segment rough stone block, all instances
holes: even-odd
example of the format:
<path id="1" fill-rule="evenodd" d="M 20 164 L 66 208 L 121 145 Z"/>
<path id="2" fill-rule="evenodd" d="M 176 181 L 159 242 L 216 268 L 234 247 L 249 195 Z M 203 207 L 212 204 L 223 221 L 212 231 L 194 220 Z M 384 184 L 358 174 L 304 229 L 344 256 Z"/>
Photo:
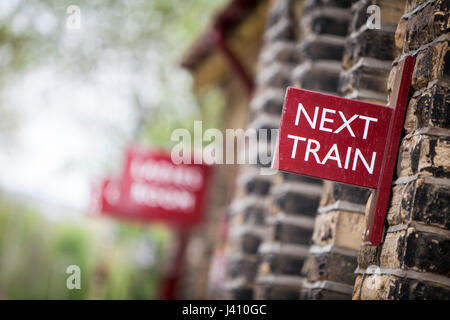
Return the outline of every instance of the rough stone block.
<path id="1" fill-rule="evenodd" d="M 409 222 L 419 222 L 428 225 L 439 227 L 445 229 L 450 229 L 450 186 L 428 183 L 422 177 L 415 181 L 407 184 L 397 185 L 393 188 L 392 194 L 393 194 L 392 200 L 387 217 L 389 225 L 394 225 L 402 223 L 405 224 Z"/>
<path id="2" fill-rule="evenodd" d="M 404 126 L 407 133 L 411 133 L 423 127 L 433 127 L 450 129 L 450 108 L 448 107 L 450 104 L 450 87 L 444 87 L 436 84 L 430 88 L 426 89 L 418 95 L 416 95 L 410 100 L 407 112 Z"/>
<path id="3" fill-rule="evenodd" d="M 405 46 L 408 51 L 415 50 L 421 46 L 432 41 L 434 39 L 433 24 L 433 17 L 434 9 L 432 5 L 429 5 L 424 8 L 418 12 L 409 17 L 407 24 L 406 31 L 406 39 Z"/>
<path id="4" fill-rule="evenodd" d="M 294 41 L 296 37 L 295 32 L 295 28 L 293 22 L 286 16 L 279 20 L 275 23 L 270 26 L 270 28 L 265 31 L 264 36 L 264 41 L 267 43 L 278 41 Z"/>
<path id="5" fill-rule="evenodd" d="M 394 37 L 395 39 L 395 45 L 399 54 L 401 53 L 403 49 L 406 36 L 406 32 L 407 20 L 405 19 L 400 19 L 400 20 L 396 29 Z"/>
<path id="6" fill-rule="evenodd" d="M 380 263 L 381 267 L 386 268 L 399 269 L 402 265 L 402 257 L 404 246 L 404 241 L 406 233 L 406 230 L 395 232 L 391 232 L 386 234 L 384 241 L 382 244 L 382 248 L 380 256 Z"/>
<path id="7" fill-rule="evenodd" d="M 445 286 L 440 285 L 435 283 L 409 279 L 396 278 L 392 281 L 390 286 L 389 291 L 388 299 L 397 300 L 450 300 L 450 288 Z"/>
<path id="8" fill-rule="evenodd" d="M 288 213 L 298 214 L 302 214 L 310 216 L 315 216 L 317 208 L 319 204 L 319 199 L 315 197 L 293 192 L 286 192 L 281 194 L 274 197 L 274 204 L 278 206 L 283 212 Z"/>
<path id="9" fill-rule="evenodd" d="M 441 178 L 450 178 L 450 160 L 448 156 L 450 151 L 450 138 L 445 138 L 422 135 L 415 135 L 411 137 L 403 140 L 399 157 L 399 165 L 398 176 L 409 176 L 418 173 L 426 175 L 430 175 Z"/>
<path id="10" fill-rule="evenodd" d="M 243 215 L 243 224 L 250 225 L 264 225 L 265 219 L 264 221 L 265 211 L 263 208 L 255 206 L 249 206 L 244 210 Z"/>
<path id="11" fill-rule="evenodd" d="M 281 175 L 284 181 L 288 182 L 292 181 L 310 183 L 316 185 L 321 185 L 323 184 L 323 180 L 317 178 L 313 178 L 296 174 L 289 173 L 285 172 L 281 172 L 282 175 Z"/>
<path id="12" fill-rule="evenodd" d="M 391 193 L 391 198 L 388 210 L 387 216 L 387 220 L 389 225 L 395 225 L 408 222 L 410 218 L 410 213 L 411 205 L 414 200 L 415 186 L 416 182 L 414 181 L 406 184 L 396 185 L 392 188 Z"/>
<path id="13" fill-rule="evenodd" d="M 441 35 L 449 32 L 450 28 L 449 18 L 450 14 L 449 12 L 450 2 L 447 0 L 438 0 L 434 3 L 430 3 L 420 10 L 414 13 L 408 20 L 406 30 L 406 48 L 408 51 L 417 49 L 425 44 L 430 42 Z"/>
<path id="14" fill-rule="evenodd" d="M 405 241 L 405 252 L 403 258 L 403 263 L 406 268 L 421 272 L 431 272 L 437 274 L 441 274 L 446 276 L 450 276 L 450 239 L 444 236 L 436 234 L 420 232 L 416 230 L 410 230 L 409 228 Z"/>
<path id="15" fill-rule="evenodd" d="M 428 1 L 429 0 L 406 0 L 405 12 L 407 13 L 410 12 L 418 7 Z"/>
<path id="16" fill-rule="evenodd" d="M 357 62 L 360 58 L 365 57 L 374 58 L 379 60 L 390 61 L 394 60 L 397 54 L 397 50 L 394 43 L 394 33 L 389 31 L 373 29 L 374 30 L 368 29 L 363 32 L 358 33 L 356 36 L 348 38 L 346 42 L 344 53 L 343 64 L 345 68 L 348 68 Z"/>
<path id="17" fill-rule="evenodd" d="M 442 34 L 448 33 L 450 29 L 450 1 L 446 0 L 440 0 L 435 3 L 434 17 L 434 34 L 436 38 Z"/>
<path id="18" fill-rule="evenodd" d="M 315 36 L 309 39 L 305 39 L 297 48 L 296 57 L 297 61 L 316 60 L 339 60 L 343 57 L 344 45 L 343 41 L 341 42 L 336 39 L 330 39 L 326 37 Z"/>
<path id="19" fill-rule="evenodd" d="M 331 192 L 332 192 L 333 202 L 339 200 L 346 201 L 357 204 L 366 204 L 366 203 L 371 191 L 365 188 L 336 183 L 333 182 Z"/>
<path id="20" fill-rule="evenodd" d="M 348 32 L 349 21 L 342 18 L 338 16 L 326 16 L 318 15 L 313 17 L 310 23 L 309 27 L 312 33 L 317 34 L 326 34 L 331 35 L 346 36 Z M 305 31 L 308 32 L 308 29 Z"/>
<path id="21" fill-rule="evenodd" d="M 415 90 L 418 90 L 428 85 L 428 83 L 434 80 L 450 80 L 450 65 L 449 42 L 447 39 L 446 41 L 437 42 L 423 50 L 417 55 L 415 69 L 413 74 L 412 85 Z"/>
<path id="22" fill-rule="evenodd" d="M 234 236 L 229 242 L 231 250 L 237 252 L 241 252 L 245 254 L 254 255 L 256 255 L 258 251 L 259 246 L 261 243 L 261 237 L 258 236 L 250 233 L 246 233 L 238 236 Z"/>
<path id="23" fill-rule="evenodd" d="M 291 63 L 299 62 L 296 58 L 296 49 L 295 42 L 291 41 L 276 41 L 278 42 L 268 44 L 264 47 L 259 59 L 260 67 L 268 66 L 274 62 Z"/>
<path id="24" fill-rule="evenodd" d="M 256 299 L 263 300 L 298 300 L 300 295 L 299 288 L 289 288 L 270 285 L 258 285 L 256 296 Z"/>
<path id="25" fill-rule="evenodd" d="M 327 6 L 337 7 L 344 8 L 350 8 L 352 1 L 353 0 L 310 0 L 305 2 L 305 12 L 317 8 L 321 8 Z"/>
<path id="26" fill-rule="evenodd" d="M 308 245 L 311 241 L 312 231 L 311 229 L 304 228 L 297 226 L 281 223 L 277 223 L 272 227 L 273 233 L 273 240 L 276 241 L 285 243 L 302 244 Z"/>
<path id="27" fill-rule="evenodd" d="M 351 72 L 346 72 L 342 73 L 340 78 L 339 85 L 339 90 L 343 95 L 347 95 L 354 91 L 361 90 L 367 90 L 374 91 L 378 93 L 386 95 L 387 93 L 387 79 L 389 74 L 389 70 L 362 65 Z"/>
<path id="28" fill-rule="evenodd" d="M 227 295 L 228 299 L 233 300 L 252 300 L 253 298 L 254 292 L 253 288 L 240 287 L 236 288 L 230 289 Z"/>
<path id="29" fill-rule="evenodd" d="M 378 257 L 382 248 L 379 246 L 371 246 L 361 245 L 357 260 L 358 264 L 358 268 L 359 267 L 364 269 L 372 265 L 376 265 L 378 261 Z"/>
<path id="30" fill-rule="evenodd" d="M 366 276 L 358 275 L 354 288 L 353 299 L 374 300 L 450 300 L 450 288 L 436 283 L 405 278 L 400 278 L 396 276 L 382 274 L 377 281 L 373 280 L 374 275 L 370 276 Z"/>
<path id="31" fill-rule="evenodd" d="M 320 254 L 312 254 L 309 256 L 307 276 L 309 282 L 313 282 L 326 280 L 353 285 L 355 277 L 354 272 L 357 266 L 357 258 L 353 256 L 348 256 L 337 253 L 329 252 L 325 252 Z"/>
<path id="32" fill-rule="evenodd" d="M 361 275 L 357 275 L 355 282 L 353 294 L 352 299 L 357 300 L 386 300 L 389 295 L 389 287 L 396 285 L 392 282 L 395 281 L 390 276 L 384 275 L 367 275 L 363 276 Z M 376 280 L 375 277 L 379 277 Z"/>
<path id="33" fill-rule="evenodd" d="M 285 91 L 284 87 L 281 89 L 275 88 L 271 88 L 264 90 L 259 90 L 255 95 L 250 104 L 252 111 L 257 112 L 263 112 L 276 115 L 281 115 L 282 110 Z"/>
<path id="34" fill-rule="evenodd" d="M 280 63 L 275 63 L 267 67 L 262 69 L 259 73 L 256 81 L 259 86 L 268 87 L 282 87 L 280 88 L 287 87 L 290 83 L 290 70 L 292 69 L 292 65 Z"/>
<path id="35" fill-rule="evenodd" d="M 269 180 L 263 179 L 254 178 L 249 180 L 245 183 L 245 188 L 248 193 L 257 194 L 262 196 L 267 195 L 270 189 L 271 183 Z"/>
<path id="36" fill-rule="evenodd" d="M 316 288 L 318 289 L 306 290 L 301 290 L 300 295 L 300 299 L 303 300 L 350 300 L 351 298 L 351 294 L 349 294 L 322 289 Z"/>
<path id="37" fill-rule="evenodd" d="M 247 257 L 243 255 L 238 257 L 228 257 L 227 262 L 226 270 L 227 274 L 227 277 L 234 278 L 241 276 L 245 277 L 246 280 L 250 282 L 254 280 L 258 267 L 258 260 L 254 257 Z"/>
<path id="38" fill-rule="evenodd" d="M 285 255 L 269 254 L 263 254 L 262 258 L 264 262 L 263 262 L 261 266 L 261 270 L 260 274 L 264 274 L 269 273 L 273 274 L 296 275 L 302 275 L 302 268 L 304 264 L 305 258 Z"/>
<path id="39" fill-rule="evenodd" d="M 392 92 L 396 78 L 397 72 L 399 68 L 397 63 L 395 66 L 394 64 L 389 74 L 387 81 L 387 87 L 388 99 L 389 99 L 392 93 Z"/>
<path id="40" fill-rule="evenodd" d="M 448 186 L 433 184 L 426 184 L 423 179 L 419 179 L 416 183 L 416 190 L 414 200 L 411 211 L 411 220 L 420 222 L 435 226 L 441 227 L 446 229 L 450 229 L 450 187 Z"/>
<path id="41" fill-rule="evenodd" d="M 450 276 L 450 239 L 442 235 L 431 233 L 421 232 L 413 228 L 408 228 L 408 230 L 387 233 L 382 249 L 380 257 L 380 265 L 382 268 L 397 269 L 403 268 L 421 272 L 431 272 L 436 274 L 440 274 Z"/>
<path id="42" fill-rule="evenodd" d="M 291 83 L 297 83 L 302 88 L 309 90 L 322 92 L 327 93 L 336 93 L 338 89 L 338 83 L 341 69 L 340 68 L 340 63 L 332 66 L 317 63 L 317 64 L 311 63 L 313 64 L 301 65 L 295 68 L 292 72 Z"/>
<path id="43" fill-rule="evenodd" d="M 314 244 L 321 246 L 331 244 L 342 247 L 350 248 L 358 250 L 362 240 L 362 234 L 365 224 L 364 214 L 341 211 L 332 211 L 319 214 L 316 218 L 314 232 L 312 237 Z"/>
<path id="44" fill-rule="evenodd" d="M 292 10 L 291 1 L 275 1 L 271 6 L 267 15 L 266 25 L 266 29 L 268 29 L 279 21 L 289 16 L 290 11 Z"/>

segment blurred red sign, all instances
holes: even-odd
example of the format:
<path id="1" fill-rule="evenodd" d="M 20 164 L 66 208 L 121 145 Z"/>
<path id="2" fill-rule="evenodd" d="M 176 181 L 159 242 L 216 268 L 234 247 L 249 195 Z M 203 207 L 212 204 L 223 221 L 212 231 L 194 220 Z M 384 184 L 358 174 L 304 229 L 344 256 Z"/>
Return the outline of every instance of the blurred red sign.
<path id="1" fill-rule="evenodd" d="M 173 164 L 169 153 L 150 151 L 137 148 L 130 148 L 126 151 L 124 166 L 120 183 L 120 207 L 123 208 L 121 216 L 125 218 L 134 218 L 146 220 L 158 220 L 180 224 L 192 224 L 200 222 L 203 216 L 205 197 L 207 189 L 209 170 L 209 166 L 201 164 Z"/>
<path id="2" fill-rule="evenodd" d="M 279 131 L 278 146 L 274 159 L 273 167 L 278 169 L 369 188 L 376 188 L 378 181 L 392 113 L 392 108 L 295 88 L 288 88 Z"/>
<path id="3" fill-rule="evenodd" d="M 129 148 L 126 153 L 122 175 L 119 179 L 104 179 L 101 183 L 94 186 L 92 209 L 107 215 L 122 219 L 130 219 L 147 221 L 152 220 L 157 220 L 180 225 L 190 225 L 202 221 L 210 169 L 208 165 L 198 164 L 174 164 L 171 160 L 170 154 L 162 152 L 149 151 L 137 148 Z"/>
<path id="4" fill-rule="evenodd" d="M 120 204 L 120 184 L 118 180 L 108 179 L 104 179 L 104 180 L 94 185 L 92 191 L 92 201 L 90 209 L 94 212 L 99 212 L 111 214 L 116 214 L 121 211 Z"/>

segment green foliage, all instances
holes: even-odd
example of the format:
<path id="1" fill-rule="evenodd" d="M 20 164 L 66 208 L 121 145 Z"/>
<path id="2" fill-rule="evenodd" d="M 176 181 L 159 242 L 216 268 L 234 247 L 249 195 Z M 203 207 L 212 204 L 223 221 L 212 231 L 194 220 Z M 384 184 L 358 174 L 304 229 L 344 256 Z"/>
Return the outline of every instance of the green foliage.
<path id="1" fill-rule="evenodd" d="M 69 68 L 83 76 L 108 54 L 112 52 L 128 54 L 140 66 L 147 64 L 145 52 L 152 49 L 164 59 L 173 62 L 183 54 L 187 47 L 206 26 L 212 13 L 225 3 L 225 0 L 135 0 L 131 1 L 109 0 L 19 0 L 16 5 L 9 5 L 10 11 L 0 22 L 0 44 L 4 50 L 8 50 L 8 61 L 2 64 L 2 71 L 8 70 L 16 72 L 27 66 L 35 66 L 46 61 Z M 70 5 L 77 5 L 81 11 L 81 30 L 69 30 L 66 26 L 66 19 L 70 16 L 66 11 Z"/>
<path id="2" fill-rule="evenodd" d="M 17 6 L 11 5 L 11 11 L 0 13 L 0 91 L 6 84 L 18 79 L 34 68 L 44 67 L 53 69 L 75 81 L 93 81 L 92 75 L 106 68 L 116 67 L 131 77 L 125 82 L 130 95 L 129 106 L 139 111 L 141 125 L 136 132 L 142 142 L 163 147 L 171 146 L 170 133 L 177 128 L 186 128 L 193 131 L 193 120 L 204 120 L 204 128 L 217 127 L 225 106 L 219 91 L 209 90 L 197 101 L 192 92 L 190 76 L 177 65 L 188 47 L 205 28 L 212 13 L 228 0 L 135 0 L 131 1 L 111 0 L 17 0 Z M 162 261 L 170 235 L 166 229 L 160 226 L 148 228 L 130 225 L 114 226 L 117 230 L 112 241 L 100 235 L 105 229 L 110 231 L 111 227 L 84 220 L 80 223 L 48 221 L 35 210 L 0 199 L 0 299 L 130 299 L 155 298 Z M 135 261 L 135 249 L 149 236 L 156 245 L 156 265 L 144 267 Z M 6 132 L 14 130 L 13 121 L 19 123 L 21 115 L 11 115 L 0 99 L 0 139 L 5 140 Z M 66 267 L 73 264 L 82 268 L 81 290 L 66 290 Z M 78 5 L 81 10 L 81 30 L 69 30 L 66 26 L 68 5 Z"/>
<path id="3" fill-rule="evenodd" d="M 225 99 L 221 91 L 216 88 L 210 88 L 199 95 L 199 100 L 192 103 L 199 106 L 193 110 L 188 110 L 180 116 L 176 116 L 177 110 L 169 107 L 156 109 L 151 112 L 149 118 L 140 135 L 140 140 L 152 146 L 157 146 L 168 149 L 178 143 L 175 141 L 171 141 L 171 134 L 175 129 L 182 128 L 189 131 L 192 139 L 191 144 L 193 144 L 194 130 L 194 121 L 202 120 L 202 126 L 203 132 L 210 128 L 221 128 L 223 115 L 225 110 Z M 203 142 L 204 145 L 212 142 Z"/>
<path id="4" fill-rule="evenodd" d="M 181 57 L 190 45 L 206 27 L 213 12 L 225 4 L 228 0 L 135 0 L 131 1 L 111 0 L 17 0 L 17 6 L 10 5 L 11 10 L 4 19 L 0 19 L 0 86 L 32 68 L 47 65 L 74 80 L 85 82 L 100 69 L 115 66 L 124 70 L 130 70 L 133 75 L 128 81 L 127 88 L 130 92 L 130 108 L 136 108 L 143 119 L 138 119 L 141 123 L 135 134 L 143 136 L 143 141 L 167 146 L 169 134 L 173 128 L 187 125 L 192 118 L 197 118 L 197 104 L 192 95 L 189 78 L 177 65 Z M 70 16 L 66 11 L 70 5 L 78 5 L 81 11 L 81 30 L 71 30 L 66 27 L 66 19 Z M 6 133 L 15 129 L 11 125 L 1 125 L 11 120 L 0 121 L 0 131 L 4 127 Z M 147 95 L 148 90 L 156 91 L 157 95 Z"/>
<path id="5" fill-rule="evenodd" d="M 117 231 L 112 242 L 102 234 L 104 230 L 112 231 L 103 224 L 93 225 L 91 221 L 84 220 L 77 223 L 49 222 L 34 210 L 0 199 L 0 298 L 6 299 L 155 299 L 162 269 L 160 264 L 166 251 L 165 247 L 170 240 L 170 234 L 164 226 L 145 227 L 134 225 L 116 225 Z M 156 248 L 154 260 L 156 264 L 142 266 L 136 260 L 138 249 L 143 241 L 150 241 Z M 66 281 L 69 276 L 66 272 L 69 265 L 78 265 L 81 270 L 81 290 L 67 290 Z"/>

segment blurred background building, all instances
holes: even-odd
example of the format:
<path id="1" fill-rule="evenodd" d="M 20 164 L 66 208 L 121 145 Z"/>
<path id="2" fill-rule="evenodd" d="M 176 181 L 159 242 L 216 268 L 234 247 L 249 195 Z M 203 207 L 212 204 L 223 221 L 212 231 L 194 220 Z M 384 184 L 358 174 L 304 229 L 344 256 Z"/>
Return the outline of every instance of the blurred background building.
<path id="1" fill-rule="evenodd" d="M 266 13 L 257 17 L 264 22 L 264 30 L 254 34 L 260 41 L 258 59 L 254 58 L 255 52 L 241 45 L 224 52 L 216 42 L 216 50 L 222 53 L 223 65 L 228 62 L 230 72 L 243 91 L 249 87 L 248 76 L 242 76 L 242 70 L 250 70 L 252 89 L 248 110 L 242 119 L 246 119 L 246 128 L 278 128 L 285 89 L 292 86 L 386 105 L 393 85 L 398 60 L 408 54 L 417 56 L 412 95 L 409 104 L 397 171 L 393 182 L 392 197 L 383 242 L 380 246 L 363 246 L 361 238 L 365 225 L 365 213 L 370 191 L 340 184 L 320 181 L 285 173 L 265 176 L 260 174 L 260 166 L 240 166 L 235 182 L 234 196 L 227 210 L 228 232 L 226 239 L 219 242 L 215 251 L 225 255 L 222 266 L 218 269 L 224 279 L 214 291 L 220 298 L 239 299 L 448 299 L 449 285 L 449 235 L 447 222 L 449 214 L 448 160 L 449 156 L 448 107 L 448 53 L 449 1 L 421 1 L 343 0 L 329 1 L 315 0 L 279 1 L 231 1 L 228 10 L 247 8 L 250 12 L 240 18 L 240 25 L 260 25 L 254 14 L 265 4 Z M 375 29 L 368 22 L 374 4 L 379 10 L 381 22 Z M 232 94 L 235 100 L 227 105 L 230 110 L 249 98 L 241 94 Z M 230 30 L 226 39 L 229 44 L 239 40 L 239 35 Z M 199 67 L 184 63 L 199 80 Z M 219 85 L 220 80 L 210 79 L 204 86 Z M 234 55 L 234 60 L 226 59 L 230 52 Z M 232 67 L 238 60 L 239 69 Z"/>
<path id="2" fill-rule="evenodd" d="M 400 59 L 411 54 L 417 58 L 383 238 L 380 247 L 361 244 L 371 191 L 283 172 L 272 173 L 259 153 L 257 165 L 215 164 L 204 223 L 191 230 L 177 297 L 191 299 L 449 299 L 450 286 L 450 211 L 449 0 L 304 0 L 86 1 L 0 1 L 0 299 L 160 299 L 163 281 L 174 260 L 178 237 L 164 224 L 143 224 L 111 220 L 87 210 L 92 180 L 119 172 L 125 147 L 131 143 L 168 150 L 174 145 L 170 133 L 180 127 L 193 132 L 193 120 L 202 120 L 203 129 L 278 129 L 286 87 L 292 86 L 385 105 L 391 94 Z M 77 264 L 82 270 L 81 290 L 66 290 L 66 267 Z M 270 136 L 266 145 L 270 150 L 276 137 Z M 258 150 L 232 150 L 252 154 Z"/>

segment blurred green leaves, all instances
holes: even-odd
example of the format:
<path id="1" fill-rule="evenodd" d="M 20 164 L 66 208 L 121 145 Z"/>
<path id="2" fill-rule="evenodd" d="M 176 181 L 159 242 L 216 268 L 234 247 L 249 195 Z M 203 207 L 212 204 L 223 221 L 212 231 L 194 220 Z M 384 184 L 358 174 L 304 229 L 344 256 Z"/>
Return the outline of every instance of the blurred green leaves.
<path id="1" fill-rule="evenodd" d="M 151 299 L 156 298 L 161 272 L 165 269 L 162 264 L 171 235 L 165 227 L 157 225 L 150 227 L 127 224 L 120 227 L 96 223 L 84 219 L 79 222 L 51 222 L 33 210 L 0 198 L 0 299 Z M 66 270 L 69 265 L 78 265 L 81 270 L 81 290 L 67 290 L 66 281 L 69 275 Z M 153 263 L 144 265 L 137 258 L 143 254 L 151 254 Z M 148 246 L 139 251 L 142 243 L 150 243 L 155 250 L 148 250 Z M 110 230 L 118 230 L 112 234 Z"/>
<path id="2" fill-rule="evenodd" d="M 146 51 L 156 51 L 165 62 L 176 62 L 192 42 L 205 28 L 213 12 L 227 1 L 225 0 L 135 0 L 130 1 L 110 0 L 16 0 L 4 5 L 7 9 L 0 20 L 0 59 L 2 70 L 9 68 L 12 72 L 17 72 L 22 68 L 50 61 L 53 65 L 59 65 L 85 76 L 108 52 L 122 53 L 134 58 L 134 62 L 139 66 L 146 65 Z M 81 30 L 71 30 L 66 27 L 66 20 L 69 15 L 65 10 L 71 5 L 77 5 L 81 11 Z"/>
<path id="3" fill-rule="evenodd" d="M 57 71 L 61 76 L 85 83 L 93 80 L 92 75 L 115 67 L 118 73 L 123 73 L 129 96 L 130 109 L 137 109 L 138 118 L 134 138 L 141 137 L 142 142 L 160 145 L 170 145 L 170 132 L 175 128 L 188 126 L 193 118 L 198 119 L 198 104 L 192 94 L 190 78 L 186 71 L 180 70 L 178 63 L 190 44 L 204 31 L 213 13 L 229 0 L 134 0 L 128 1 L 112 0 L 14 0 L 3 4 L 5 9 L 0 20 L 0 91 L 3 84 L 11 81 L 31 69 L 41 66 L 49 66 Z M 81 30 L 71 30 L 66 27 L 67 9 L 71 5 L 77 5 L 81 11 Z M 9 125 L 12 121 L 6 120 L 6 125 L 1 125 L 7 133 L 17 127 Z M 99 85 L 93 81 L 92 86 Z M 15 123 L 20 124 L 20 118 Z"/>
<path id="4" fill-rule="evenodd" d="M 92 75 L 112 70 L 125 80 L 124 85 L 129 95 L 129 108 L 137 110 L 135 138 L 150 145 L 167 147 L 173 144 L 169 138 L 175 128 L 193 129 L 193 120 L 204 120 L 204 129 L 219 126 L 225 103 L 220 91 L 211 89 L 195 98 L 192 92 L 190 75 L 178 66 L 179 60 L 189 46 L 206 27 L 212 13 L 228 0 L 10 0 L 0 0 L 0 91 L 15 80 L 19 83 L 26 73 L 39 68 L 50 68 L 57 71 L 58 79 L 83 82 L 97 88 L 100 82 Z M 0 299 L 150 299 L 155 297 L 159 278 L 170 237 L 166 228 L 111 224 L 92 220 L 58 222 L 50 221 L 29 207 L 0 199 Z M 11 114 L 15 109 L 15 101 L 4 102 L 0 93 L 0 141 L 16 128 L 23 114 Z M 67 290 L 66 285 L 66 267 L 77 264 L 81 269 L 81 290 Z M 81 10 L 81 30 L 69 30 L 66 26 L 68 5 L 78 5 Z M 147 266 L 138 249 L 145 242 L 154 243 L 155 264 Z M 107 126 L 108 136 L 114 136 L 113 128 Z"/>

